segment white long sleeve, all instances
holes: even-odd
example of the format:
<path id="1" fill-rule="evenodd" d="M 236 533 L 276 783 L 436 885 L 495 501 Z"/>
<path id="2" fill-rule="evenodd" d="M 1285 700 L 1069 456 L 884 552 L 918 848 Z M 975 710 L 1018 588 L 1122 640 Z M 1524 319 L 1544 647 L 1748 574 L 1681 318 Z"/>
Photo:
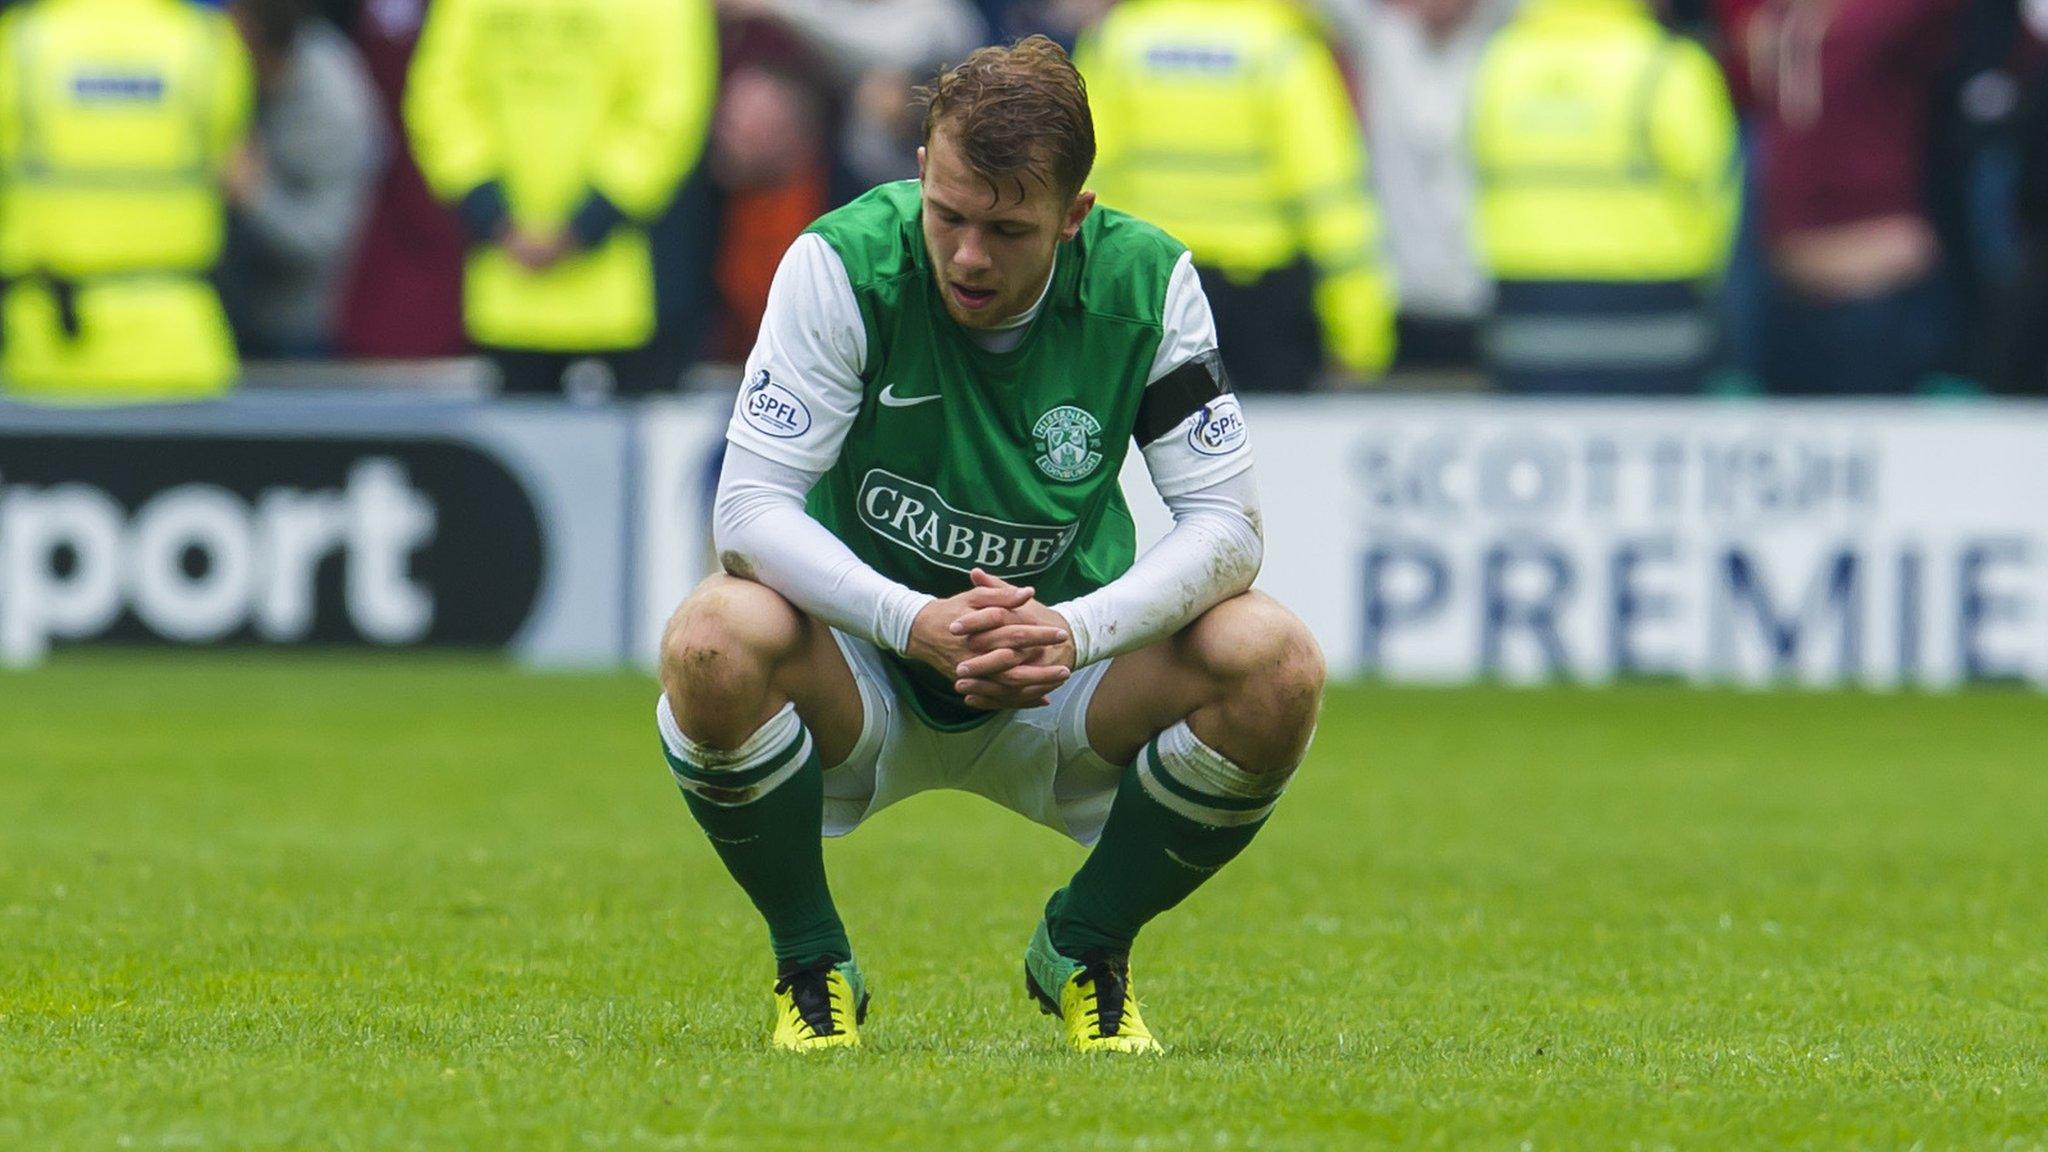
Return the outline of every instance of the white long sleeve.
<path id="1" fill-rule="evenodd" d="M 1118 578 L 1093 592 L 1053 607 L 1067 619 L 1075 642 L 1077 667 L 1105 660 L 1173 635 L 1214 605 L 1251 587 L 1263 560 L 1263 540 L 1248 431 L 1237 397 L 1200 387 L 1195 395 L 1212 397 L 1141 447 L 1151 480 L 1174 517 L 1174 527 Z M 1170 280 L 1165 309 L 1165 332 L 1146 386 L 1168 388 L 1189 377 L 1221 383 L 1213 316 L 1189 256 L 1183 255 Z"/>
<path id="2" fill-rule="evenodd" d="M 1077 668 L 1108 659 L 1172 635 L 1218 603 L 1250 588 L 1263 560 L 1263 541 L 1252 469 L 1245 467 L 1201 488 L 1163 498 L 1174 518 L 1174 527 L 1123 574 L 1096 591 L 1053 607 L 1067 619 L 1076 649 Z"/>
<path id="3" fill-rule="evenodd" d="M 933 598 L 889 579 L 865 563 L 804 509 L 805 496 L 822 474 L 772 460 L 736 443 L 728 443 L 714 507 L 713 538 L 720 564 L 728 573 L 757 581 L 778 592 L 805 613 L 833 627 L 899 653 L 906 649 L 915 615 Z"/>

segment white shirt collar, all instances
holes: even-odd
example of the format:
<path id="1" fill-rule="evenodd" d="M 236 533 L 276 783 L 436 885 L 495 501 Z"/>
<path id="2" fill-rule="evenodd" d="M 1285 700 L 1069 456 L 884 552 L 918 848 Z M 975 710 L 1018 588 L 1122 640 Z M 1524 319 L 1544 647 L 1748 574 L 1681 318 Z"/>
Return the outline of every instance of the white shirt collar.
<path id="1" fill-rule="evenodd" d="M 1026 329 L 1042 310 L 1057 268 L 1057 253 L 1054 264 L 1034 304 L 1024 312 L 1009 320 L 987 329 L 969 329 L 970 336 L 985 350 L 999 353 L 1011 351 L 1021 343 Z"/>

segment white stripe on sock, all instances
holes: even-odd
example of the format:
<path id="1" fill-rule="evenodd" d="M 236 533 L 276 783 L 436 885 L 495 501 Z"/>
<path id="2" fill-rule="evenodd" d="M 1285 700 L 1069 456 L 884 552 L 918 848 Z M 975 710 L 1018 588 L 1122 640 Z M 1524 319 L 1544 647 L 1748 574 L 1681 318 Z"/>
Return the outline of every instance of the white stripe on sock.
<path id="1" fill-rule="evenodd" d="M 1288 778 L 1284 774 L 1272 777 L 1247 772 L 1198 739 L 1183 721 L 1162 732 L 1149 751 L 1141 748 L 1137 762 L 1139 781 L 1152 799 L 1187 819 L 1211 827 L 1239 827 L 1258 822 L 1269 815 Z M 1202 803 L 1182 793 L 1187 792 L 1228 800 L 1266 800 L 1250 810 Z M 1180 787 L 1177 791 L 1159 778 L 1162 774 Z"/>
<path id="2" fill-rule="evenodd" d="M 726 807 L 737 807 L 757 801 L 793 777 L 812 755 L 813 743 L 809 733 L 804 731 L 800 743 L 785 764 L 758 781 L 738 788 L 727 788 L 685 776 L 671 768 L 671 775 L 679 788 L 711 803 Z"/>
<path id="3" fill-rule="evenodd" d="M 713 783 L 695 780 L 671 768 L 671 775 L 680 789 L 722 806 L 738 806 L 755 802 L 794 776 L 814 752 L 812 736 L 802 725 L 792 704 L 787 705 L 733 750 L 716 749 L 693 740 L 681 732 L 665 694 L 657 699 L 657 724 L 669 755 L 708 774 L 740 773 L 763 767 L 796 740 L 796 749 L 780 767 L 756 782 L 737 788 L 722 788 Z"/>
<path id="4" fill-rule="evenodd" d="M 1175 780 L 1201 792 L 1236 799 L 1279 797 L 1291 778 L 1293 771 L 1265 774 L 1247 772 L 1196 736 L 1184 720 L 1162 731 L 1155 744 L 1162 767 L 1169 771 Z"/>
<path id="5" fill-rule="evenodd" d="M 740 771 L 759 766 L 771 755 L 795 739 L 802 726 L 793 704 L 787 704 L 753 733 L 737 748 L 725 750 L 698 743 L 683 733 L 676 720 L 666 695 L 658 696 L 656 712 L 657 723 L 666 748 L 676 758 L 707 771 Z"/>
<path id="6" fill-rule="evenodd" d="M 1150 757 L 1141 752 L 1137 763 L 1138 777 L 1148 796 L 1166 808 L 1193 822 L 1211 827 L 1238 827 L 1257 822 L 1270 814 L 1272 804 L 1267 804 L 1255 809 L 1239 811 L 1200 805 L 1179 795 L 1160 782 L 1154 771 Z"/>

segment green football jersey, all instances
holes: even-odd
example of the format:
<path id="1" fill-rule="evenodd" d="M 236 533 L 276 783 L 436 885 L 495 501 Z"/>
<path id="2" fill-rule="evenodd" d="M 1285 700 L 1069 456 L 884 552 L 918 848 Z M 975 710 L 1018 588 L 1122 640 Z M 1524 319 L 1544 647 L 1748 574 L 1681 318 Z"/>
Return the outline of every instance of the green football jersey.
<path id="1" fill-rule="evenodd" d="M 1124 573 L 1134 559 L 1134 527 L 1118 479 L 1135 434 L 1142 444 L 1174 427 L 1224 385 L 1214 368 L 1171 388 L 1146 388 L 1160 349 L 1168 284 L 1186 249 L 1160 230 L 1127 215 L 1097 207 L 1059 252 L 1043 304 L 1012 351 L 989 351 L 946 313 L 920 230 L 920 186 L 907 180 L 877 188 L 810 227 L 840 259 L 857 305 L 865 342 L 859 396 L 831 464 L 809 495 L 806 509 L 864 562 L 903 585 L 944 598 L 966 590 L 974 567 L 1037 590 L 1038 600 L 1051 605 L 1086 594 Z M 887 652 L 888 667 L 930 725 L 943 728 L 971 727 L 991 714 L 967 707 L 945 674 Z M 763 370 L 749 381 L 740 409 L 755 432 L 801 440 L 813 421 L 802 395 Z"/>

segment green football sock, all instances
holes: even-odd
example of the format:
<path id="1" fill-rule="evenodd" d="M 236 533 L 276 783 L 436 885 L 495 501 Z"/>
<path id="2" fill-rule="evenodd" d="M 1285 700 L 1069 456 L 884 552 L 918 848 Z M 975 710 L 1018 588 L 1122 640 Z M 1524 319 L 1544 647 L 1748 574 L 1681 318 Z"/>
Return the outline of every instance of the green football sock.
<path id="1" fill-rule="evenodd" d="M 714 751 L 687 739 L 674 724 L 665 699 L 659 711 L 665 758 L 690 810 L 724 864 L 766 920 L 776 961 L 841 962 L 852 958 L 852 950 L 829 890 L 823 864 L 820 834 L 824 780 L 812 738 L 789 706 L 757 731 L 738 750 Z"/>
<path id="2" fill-rule="evenodd" d="M 1156 916 L 1179 903 L 1247 846 L 1268 817 L 1287 775 L 1262 776 L 1245 772 L 1196 738 L 1183 721 L 1145 746 L 1124 774 L 1099 841 L 1072 880 L 1049 900 L 1045 916 L 1055 949 L 1072 958 L 1099 951 L 1128 952 L 1139 930 Z"/>

